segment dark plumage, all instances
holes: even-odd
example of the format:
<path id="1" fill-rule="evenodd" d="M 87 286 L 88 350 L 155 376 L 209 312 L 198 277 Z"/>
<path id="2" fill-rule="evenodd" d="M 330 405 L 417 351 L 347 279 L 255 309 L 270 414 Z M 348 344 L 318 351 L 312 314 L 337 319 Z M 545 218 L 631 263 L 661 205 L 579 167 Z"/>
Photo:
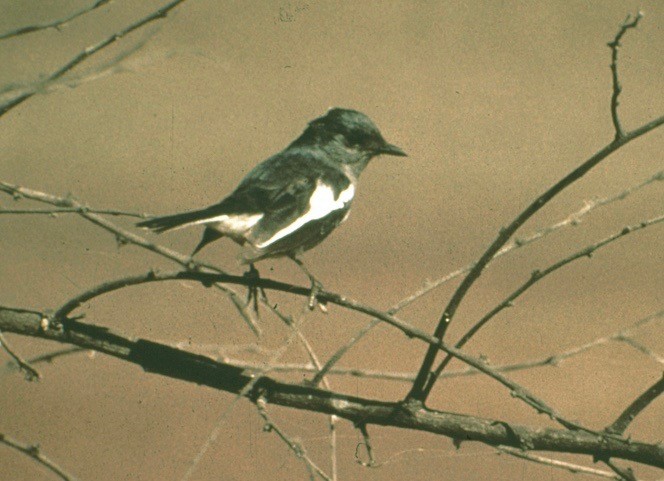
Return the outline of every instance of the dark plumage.
<path id="1" fill-rule="evenodd" d="M 358 177 L 372 158 L 380 154 L 403 156 L 407 155 L 399 148 L 386 142 L 376 126 L 366 115 L 354 110 L 335 108 L 311 122 L 302 134 L 284 150 L 257 165 L 241 182 L 231 194 L 215 205 L 199 210 L 150 219 L 136 224 L 159 233 L 174 229 L 195 225 L 206 225 L 203 237 L 193 254 L 214 240 L 227 236 L 243 246 L 242 259 L 250 263 L 267 257 L 286 256 L 295 257 L 324 240 L 347 216 L 354 195 Z"/>

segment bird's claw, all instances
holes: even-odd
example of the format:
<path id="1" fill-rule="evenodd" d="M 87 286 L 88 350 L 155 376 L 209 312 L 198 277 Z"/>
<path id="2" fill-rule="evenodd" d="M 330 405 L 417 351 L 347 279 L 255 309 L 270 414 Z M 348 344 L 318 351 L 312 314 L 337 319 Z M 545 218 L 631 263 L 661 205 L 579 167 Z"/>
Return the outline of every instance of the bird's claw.
<path id="1" fill-rule="evenodd" d="M 312 277 L 311 279 L 311 289 L 308 302 L 308 306 L 310 310 L 314 310 L 318 306 L 322 313 L 327 313 L 327 301 L 319 301 L 318 296 L 323 289 L 323 285 L 319 281 Z"/>

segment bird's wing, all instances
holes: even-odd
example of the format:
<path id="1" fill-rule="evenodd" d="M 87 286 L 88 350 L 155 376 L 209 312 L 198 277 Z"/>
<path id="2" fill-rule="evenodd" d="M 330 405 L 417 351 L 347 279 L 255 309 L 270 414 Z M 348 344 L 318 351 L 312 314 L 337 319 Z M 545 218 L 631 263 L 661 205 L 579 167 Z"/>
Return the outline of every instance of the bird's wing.
<path id="1" fill-rule="evenodd" d="M 251 204 L 264 215 L 252 228 L 247 238 L 253 246 L 263 250 L 276 242 L 294 233 L 307 224 L 349 207 L 354 193 L 354 187 L 348 177 L 337 168 L 305 156 L 296 156 L 291 154 L 287 157 L 280 157 L 260 165 L 250 173 L 230 197 L 239 205 Z"/>

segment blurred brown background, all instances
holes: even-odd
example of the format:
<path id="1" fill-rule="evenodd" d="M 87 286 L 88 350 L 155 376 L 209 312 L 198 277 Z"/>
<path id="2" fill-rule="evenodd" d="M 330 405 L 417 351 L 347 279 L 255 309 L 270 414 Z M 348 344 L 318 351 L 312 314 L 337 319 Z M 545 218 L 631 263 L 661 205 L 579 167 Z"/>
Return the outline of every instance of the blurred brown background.
<path id="1" fill-rule="evenodd" d="M 606 46 L 624 17 L 640 8 L 647 13 L 638 30 L 627 33 L 621 53 L 621 115 L 627 130 L 663 113 L 664 5 L 658 1 L 478 2 L 328 2 L 304 0 L 287 2 L 187 1 L 165 20 L 130 36 L 76 71 L 85 73 L 153 34 L 146 45 L 124 63 L 125 72 L 35 97 L 0 119 L 0 179 L 47 192 L 73 195 L 92 206 L 161 214 L 204 206 L 223 197 L 254 164 L 287 145 L 311 120 L 333 106 L 356 108 L 373 118 L 388 140 L 406 149 L 409 158 L 378 158 L 364 173 L 350 220 L 304 259 L 326 287 L 385 309 L 423 284 L 475 259 L 503 226 L 542 191 L 611 140 L 609 50 Z M 143 373 L 136 367 L 101 356 L 76 355 L 42 367 L 44 381 L 26 384 L 18 374 L 0 373 L 0 432 L 40 445 L 47 454 L 82 480 L 180 480 L 233 396 Z M 662 228 L 656 226 L 615 243 L 589 260 L 581 260 L 536 286 L 512 309 L 495 319 L 468 346 L 469 353 L 486 355 L 495 364 L 546 356 L 615 331 L 662 308 Z M 117 248 L 113 237 L 74 217 L 1 216 L 0 225 L 1 305 L 51 309 L 81 290 L 113 277 L 171 265 L 135 247 Z M 362 469 L 352 458 L 361 436 L 345 421 L 339 427 L 339 479 L 441 479 L 452 480 L 575 479 L 573 475 L 494 454 L 489 447 L 466 443 L 458 452 L 445 437 L 370 427 L 380 468 Z M 173 343 L 239 345 L 256 342 L 223 296 L 193 284 L 172 284 L 123 290 L 85 306 L 87 320 L 132 335 Z M 610 423 L 634 397 L 661 376 L 662 366 L 622 344 L 610 344 L 559 366 L 510 375 L 567 416 L 599 430 Z M 450 331 L 452 340 L 535 270 L 625 226 L 661 214 L 664 194 L 661 184 L 655 185 L 591 215 L 577 228 L 565 230 L 494 264 L 471 292 Z M 82 49 L 148 13 L 161 3 L 116 1 L 58 31 L 47 31 L 0 42 L 0 85 L 32 81 L 58 67 Z M 199 480 L 308 479 L 304 467 L 273 434 L 261 432 L 262 422 L 251 404 L 238 403 L 191 479 Z M 581 208 L 585 199 L 611 195 L 661 170 L 664 141 L 661 129 L 623 148 L 562 194 L 522 229 L 524 234 L 550 224 Z M 441 381 L 429 403 L 432 407 L 533 425 L 549 424 L 491 380 L 474 377 Z M 383 326 L 350 353 L 341 365 L 402 371 L 416 370 L 425 347 Z M 322 359 L 350 338 L 367 320 L 334 307 L 329 315 L 312 314 L 303 329 Z M 329 458 L 325 417 L 273 408 L 272 414 L 286 432 L 302 441 L 311 456 L 327 470 Z M 29 2 L 1 0 L 0 31 L 66 15 L 90 2 Z M 404 320 L 431 331 L 456 284 L 452 282 L 401 313 Z M 405 395 L 409 386 L 334 377 L 334 389 L 393 401 Z M 0 477 L 13 480 L 53 479 L 25 458 L 0 445 Z M 629 428 L 636 440 L 661 440 L 664 406 L 660 398 Z M 234 244 L 221 241 L 205 250 L 202 257 L 240 273 Z M 261 264 L 262 274 L 300 283 L 306 279 L 286 261 L 273 260 Z M 289 334 L 280 321 L 264 316 L 262 346 L 275 349 Z M 200 232 L 187 229 L 158 238 L 159 242 L 189 253 Z M 636 338 L 661 354 L 664 346 L 660 323 L 639 331 Z M 15 347 L 27 357 L 59 347 L 10 336 Z M 304 361 L 303 351 L 294 345 L 283 360 Z M 299 306 L 274 293 L 274 299 L 296 313 Z M 638 466 L 637 474 L 652 478 L 660 473 Z M 0 197 L 2 207 L 29 206 Z"/>

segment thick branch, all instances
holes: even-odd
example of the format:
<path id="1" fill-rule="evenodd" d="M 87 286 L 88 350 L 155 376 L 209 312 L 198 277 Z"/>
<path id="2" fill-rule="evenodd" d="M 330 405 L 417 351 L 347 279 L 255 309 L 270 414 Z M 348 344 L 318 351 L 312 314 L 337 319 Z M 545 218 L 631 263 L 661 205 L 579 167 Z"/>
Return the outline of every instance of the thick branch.
<path id="1" fill-rule="evenodd" d="M 664 446 L 595 435 L 585 432 L 521 426 L 494 420 L 419 408 L 411 410 L 401 404 L 356 397 L 314 388 L 284 383 L 265 377 L 257 381 L 239 368 L 144 339 L 133 340 L 117 335 L 102 327 L 73 323 L 67 332 L 56 330 L 42 330 L 42 315 L 0 308 L 0 330 L 51 340 L 96 350 L 141 366 L 146 371 L 236 394 L 241 393 L 247 384 L 256 383 L 246 396 L 254 402 L 262 397 L 270 403 L 302 410 L 331 414 L 359 423 L 389 426 L 425 431 L 456 439 L 476 441 L 495 446 L 503 445 L 523 449 L 572 453 L 596 456 L 604 455 L 664 468 Z"/>
<path id="2" fill-rule="evenodd" d="M 580 424 L 564 418 L 546 403 L 515 382 L 500 373 L 481 359 L 475 358 L 458 349 L 446 345 L 441 341 L 421 330 L 387 313 L 342 296 L 321 290 L 317 295 L 319 301 L 336 305 L 377 318 L 397 328 L 410 337 L 417 338 L 457 358 L 463 362 L 494 379 L 509 389 L 512 396 L 521 400 L 539 413 L 547 415 L 569 429 L 576 429 L 598 434 Z M 72 299 L 56 311 L 51 318 L 56 326 L 65 322 L 67 330 L 72 325 L 79 324 L 65 317 L 82 303 L 103 294 L 130 286 L 146 283 L 182 279 L 196 280 L 207 286 L 221 282 L 256 286 L 265 289 L 274 289 L 302 296 L 310 297 L 310 289 L 263 278 L 256 280 L 241 276 L 191 271 L 159 272 L 151 271 L 145 274 L 109 281 L 86 291 Z"/>

